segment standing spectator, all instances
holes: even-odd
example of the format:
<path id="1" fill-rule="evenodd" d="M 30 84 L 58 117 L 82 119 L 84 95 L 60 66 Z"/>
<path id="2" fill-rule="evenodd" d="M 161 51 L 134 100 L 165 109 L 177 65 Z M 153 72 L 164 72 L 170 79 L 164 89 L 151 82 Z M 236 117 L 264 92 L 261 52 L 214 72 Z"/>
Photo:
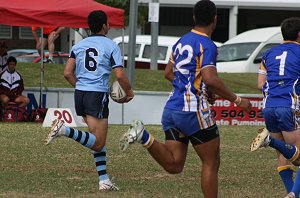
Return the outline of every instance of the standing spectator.
<path id="1" fill-rule="evenodd" d="M 49 27 L 44 27 L 43 32 L 43 49 L 48 43 L 49 56 L 47 60 L 45 61 L 48 63 L 53 63 L 53 54 L 55 50 L 55 46 L 54 44 L 55 40 L 59 37 L 59 35 L 64 29 L 64 27 L 53 27 L 47 26 Z M 36 42 L 36 47 L 41 57 L 41 39 L 36 31 L 40 28 L 36 27 L 32 27 L 32 32 Z"/>
<path id="2" fill-rule="evenodd" d="M 173 47 L 171 56 L 165 70 L 165 77 L 173 84 L 173 91 L 170 95 L 163 112 L 162 119 L 162 124 L 165 135 L 165 143 L 158 142 L 144 127 L 142 122 L 138 120 L 132 123 L 127 133 L 124 134 L 120 141 L 120 146 L 121 150 L 127 149 L 130 144 L 137 142 L 147 149 L 150 154 L 168 173 L 175 174 L 182 172 L 187 154 L 189 141 L 192 145 L 202 162 L 201 181 L 201 187 L 205 198 L 217 198 L 218 194 L 218 173 L 220 161 L 220 142 L 219 131 L 209 106 L 209 97 L 213 96 L 207 92 L 207 86 L 211 92 L 233 102 L 239 107 L 249 112 L 252 107 L 248 99 L 241 98 L 228 89 L 220 78 L 218 78 L 216 66 L 217 48 L 210 38 L 216 26 L 217 19 L 216 6 L 212 1 L 206 0 L 201 0 L 196 3 L 193 10 L 193 17 L 195 24 L 194 28 L 188 33 L 181 37 Z"/>
<path id="3" fill-rule="evenodd" d="M 7 58 L 8 60 L 7 46 L 5 42 L 6 41 L 0 41 L 0 74 L 5 70 L 7 69 Z"/>
<path id="4" fill-rule="evenodd" d="M 22 77 L 16 70 L 17 61 L 16 58 L 11 56 L 7 60 L 8 68 L 1 74 L 0 79 L 0 98 L 1 104 L 4 108 L 10 102 L 14 102 L 18 104 L 19 107 L 23 107 L 27 105 L 30 102 L 28 97 L 22 95 L 23 89 L 24 91 L 24 86 Z"/>
<path id="5" fill-rule="evenodd" d="M 68 82 L 75 87 L 75 107 L 77 115 L 82 116 L 88 125 L 89 132 L 86 132 L 71 128 L 65 126 L 63 120 L 57 120 L 53 122 L 52 128 L 46 140 L 46 144 L 48 144 L 57 137 L 64 136 L 73 139 L 84 146 L 92 150 L 99 178 L 99 190 L 118 190 L 115 184 L 110 180 L 106 170 L 106 138 L 108 130 L 108 121 L 109 111 L 108 107 L 109 99 L 109 78 L 111 71 L 113 71 L 119 83 L 126 92 L 127 97 L 125 102 L 129 102 L 133 98 L 134 94 L 132 90 L 128 79 L 123 69 L 122 60 L 120 49 L 113 41 L 105 36 L 108 33 L 109 27 L 107 16 L 103 11 L 98 10 L 90 13 L 88 17 L 88 21 L 89 27 L 93 35 L 84 39 L 72 47 L 69 58 L 66 64 L 64 75 Z"/>
<path id="6" fill-rule="evenodd" d="M 260 131 L 260 132 L 251 144 L 251 151 L 254 151 L 261 147 L 265 147 L 270 146 L 278 151 L 278 167 L 277 169 L 288 194 L 285 198 L 299 198 L 300 184 L 300 169 L 298 171 L 294 182 L 293 177 L 293 171 L 291 165 L 300 166 L 300 160 L 299 150 L 300 146 L 300 123 L 299 114 L 300 81 L 300 18 L 296 17 L 292 17 L 283 21 L 281 25 L 281 30 L 284 41 L 285 42 L 265 52 L 260 67 L 258 77 L 258 88 L 264 93 L 263 108 L 263 116 L 265 120 L 266 128 Z"/>

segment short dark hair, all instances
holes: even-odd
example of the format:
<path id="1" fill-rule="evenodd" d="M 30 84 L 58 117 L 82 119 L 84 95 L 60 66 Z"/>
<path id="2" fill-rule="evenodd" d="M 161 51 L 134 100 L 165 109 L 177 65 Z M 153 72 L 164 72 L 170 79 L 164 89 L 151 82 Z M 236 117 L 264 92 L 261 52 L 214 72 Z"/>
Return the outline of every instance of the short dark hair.
<path id="1" fill-rule="evenodd" d="M 284 40 L 290 40 L 295 41 L 297 38 L 300 31 L 300 18 L 298 17 L 292 17 L 285 19 L 281 24 L 281 29 L 282 35 Z"/>
<path id="2" fill-rule="evenodd" d="M 96 33 L 100 32 L 104 24 L 107 24 L 107 17 L 106 13 L 101 10 L 93 10 L 88 16 L 88 24 L 90 29 L 92 33 L 96 34 Z"/>
<path id="3" fill-rule="evenodd" d="M 15 57 L 11 56 L 7 59 L 7 63 L 8 63 L 12 62 L 17 63 L 17 61 Z"/>
<path id="4" fill-rule="evenodd" d="M 214 19 L 217 14 L 217 10 L 215 5 L 212 1 L 208 0 L 199 0 L 195 5 L 193 10 L 193 14 L 195 18 L 195 25 L 203 26 L 205 27 L 213 23 Z"/>

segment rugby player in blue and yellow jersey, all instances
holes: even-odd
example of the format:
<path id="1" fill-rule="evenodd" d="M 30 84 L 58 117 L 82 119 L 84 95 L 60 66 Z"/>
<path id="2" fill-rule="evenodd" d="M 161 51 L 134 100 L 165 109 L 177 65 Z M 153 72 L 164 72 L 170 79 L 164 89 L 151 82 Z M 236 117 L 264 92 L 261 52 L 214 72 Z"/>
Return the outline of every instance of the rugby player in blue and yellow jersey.
<path id="1" fill-rule="evenodd" d="M 218 173 L 220 161 L 220 143 L 219 132 L 209 106 L 207 87 L 212 92 L 230 101 L 235 102 L 235 104 L 246 111 L 250 111 L 251 107 L 250 101 L 239 97 L 228 89 L 217 75 L 216 62 L 217 52 L 217 48 L 210 38 L 216 26 L 217 16 L 215 4 L 211 1 L 207 0 L 201 0 L 195 4 L 193 12 L 195 25 L 192 31 L 181 37 L 173 47 L 173 51 L 165 70 L 165 77 L 173 84 L 173 90 L 165 106 L 162 117 L 162 124 L 166 139 L 165 143 L 159 143 L 144 127 L 142 122 L 137 120 L 132 123 L 127 133 L 124 134 L 120 141 L 120 147 L 123 151 L 132 143 L 137 142 L 141 143 L 148 151 L 155 160 L 168 172 L 172 174 L 180 173 L 183 169 L 190 141 L 202 162 L 201 187 L 205 198 L 217 198 L 218 194 Z"/>
<path id="2" fill-rule="evenodd" d="M 251 150 L 254 151 L 261 147 L 270 146 L 278 151 L 278 170 L 286 189 L 289 194 L 285 197 L 299 197 L 300 185 L 300 170 L 298 172 L 294 183 L 293 178 L 293 172 L 291 163 L 297 166 L 300 166 L 300 157 L 299 153 L 300 141 L 300 114 L 299 107 L 300 85 L 300 18 L 293 17 L 283 21 L 281 25 L 281 30 L 284 41 L 283 43 L 265 52 L 261 64 L 258 76 L 258 88 L 264 93 L 263 108 L 263 116 L 265 120 L 266 128 L 260 131 L 260 132 L 251 144 Z"/>
<path id="3" fill-rule="evenodd" d="M 110 179 L 106 171 L 106 139 L 108 128 L 108 119 L 109 111 L 108 107 L 109 99 L 109 77 L 112 71 L 115 75 L 119 83 L 126 93 L 127 97 L 125 102 L 129 102 L 134 96 L 128 79 L 123 68 L 120 48 L 110 39 L 105 36 L 108 33 L 109 27 L 107 16 L 102 10 L 97 10 L 90 13 L 88 17 L 89 28 L 93 34 L 72 47 L 70 55 L 65 67 L 64 76 L 71 85 L 75 87 L 75 107 L 77 115 L 82 116 L 88 125 L 89 132 L 82 131 L 64 126 L 64 120 L 55 120 L 46 142 L 48 144 L 58 137 L 63 136 L 71 138 L 86 147 L 90 148 L 93 153 L 99 178 L 99 190 L 119 190 Z"/>

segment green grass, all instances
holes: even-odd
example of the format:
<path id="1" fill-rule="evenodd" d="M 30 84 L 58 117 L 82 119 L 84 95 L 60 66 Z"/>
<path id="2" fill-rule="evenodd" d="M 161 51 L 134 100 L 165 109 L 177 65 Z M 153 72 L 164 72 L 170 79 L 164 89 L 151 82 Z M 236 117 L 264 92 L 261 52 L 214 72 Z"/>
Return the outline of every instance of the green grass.
<path id="1" fill-rule="evenodd" d="M 141 145 L 133 145 L 125 152 L 119 152 L 118 147 L 118 139 L 127 129 L 127 125 L 110 125 L 107 142 L 108 158 L 108 171 L 120 188 L 119 192 L 109 192 L 99 193 L 98 188 L 98 181 L 93 159 L 90 151 L 69 138 L 61 138 L 48 146 L 43 145 L 43 141 L 49 129 L 42 128 L 40 123 L 1 123 L 0 140 L 0 154 L 1 158 L 0 169 L 0 197 L 118 197 L 202 197 L 199 181 L 201 163 L 190 145 L 184 170 L 181 174 L 175 175 L 168 174 L 155 162 Z M 276 171 L 276 156 L 274 151 L 269 148 L 252 153 L 249 150 L 249 142 L 256 134 L 257 126 L 221 126 L 221 163 L 219 175 L 219 198 L 261 197 L 270 198 L 285 196 L 284 188 Z M 161 142 L 164 138 L 161 126 L 151 125 L 146 127 Z"/>
<path id="2" fill-rule="evenodd" d="M 135 69 L 135 83 L 134 90 L 153 91 L 171 91 L 171 85 L 164 77 L 164 71 L 155 70 Z M 260 93 L 257 89 L 257 74 L 253 73 L 230 74 L 226 73 L 220 73 L 219 76 L 223 79 L 227 86 L 231 88 L 235 93 L 241 93 L 256 94 Z M 71 87 L 64 78 L 63 75 L 64 65 L 52 64 L 45 64 L 44 74 L 44 86 L 50 88 L 50 87 L 67 88 Z M 25 87 L 40 87 L 40 64 L 28 63 L 18 63 L 17 69 L 22 75 L 24 79 Z"/>

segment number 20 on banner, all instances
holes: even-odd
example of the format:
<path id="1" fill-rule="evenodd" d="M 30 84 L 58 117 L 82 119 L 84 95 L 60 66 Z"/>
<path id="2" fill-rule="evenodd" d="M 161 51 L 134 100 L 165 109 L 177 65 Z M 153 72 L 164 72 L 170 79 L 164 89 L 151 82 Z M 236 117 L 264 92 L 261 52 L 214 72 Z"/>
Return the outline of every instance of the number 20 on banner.
<path id="1" fill-rule="evenodd" d="M 72 114 L 69 109 L 56 109 L 56 111 L 55 109 L 53 113 L 54 117 L 56 117 L 58 119 L 63 120 L 66 122 L 64 123 L 70 124 L 74 121 L 73 120 Z"/>

